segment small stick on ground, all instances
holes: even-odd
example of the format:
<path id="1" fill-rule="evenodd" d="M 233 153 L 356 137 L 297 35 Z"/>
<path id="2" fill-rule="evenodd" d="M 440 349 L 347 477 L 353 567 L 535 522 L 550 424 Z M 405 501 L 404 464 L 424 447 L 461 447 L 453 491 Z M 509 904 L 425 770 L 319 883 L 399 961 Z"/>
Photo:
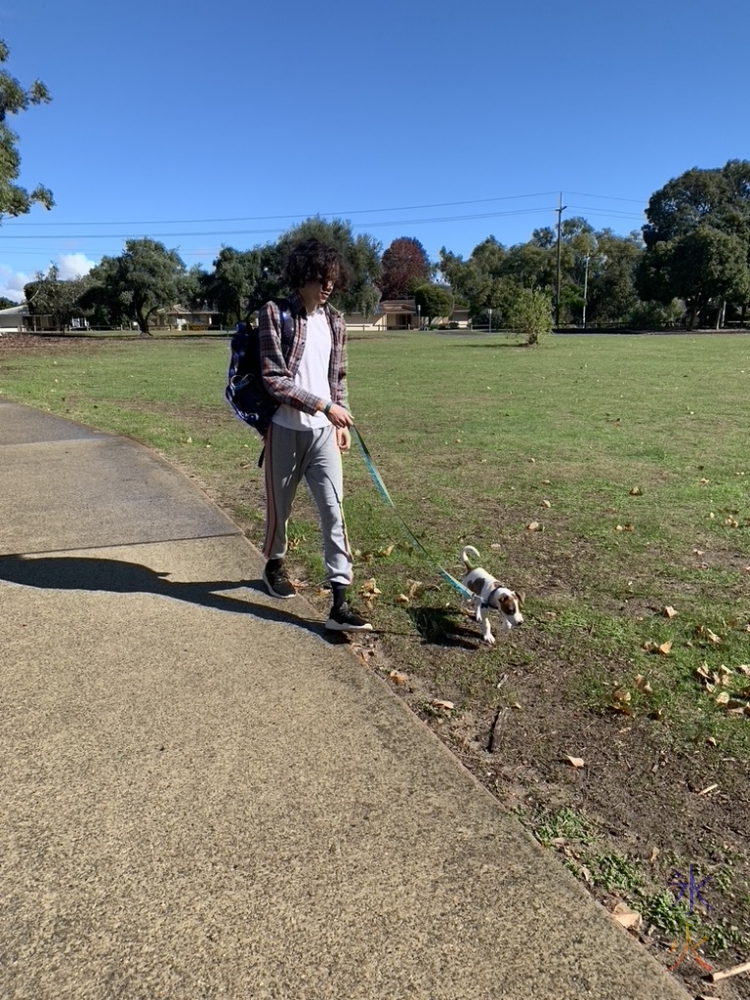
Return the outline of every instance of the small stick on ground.
<path id="1" fill-rule="evenodd" d="M 505 718 L 508 712 L 508 708 L 498 705 L 490 730 L 487 748 L 487 753 L 492 753 L 494 750 L 496 731 L 499 721 Z M 497 685 L 498 690 L 504 685 L 507 679 L 507 674 L 504 674 L 500 679 Z"/>
<path id="2" fill-rule="evenodd" d="M 750 961 L 749 961 L 724 971 L 720 971 L 707 976 L 710 982 L 714 983 L 724 979 L 741 973 L 750 971 Z"/>

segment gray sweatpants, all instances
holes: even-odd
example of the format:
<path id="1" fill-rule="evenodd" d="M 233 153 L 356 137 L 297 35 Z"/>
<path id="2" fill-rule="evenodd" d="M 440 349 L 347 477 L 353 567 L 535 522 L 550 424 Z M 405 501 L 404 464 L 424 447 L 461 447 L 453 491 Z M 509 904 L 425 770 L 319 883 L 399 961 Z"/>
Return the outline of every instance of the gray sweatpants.
<path id="1" fill-rule="evenodd" d="M 304 477 L 319 512 L 327 582 L 348 585 L 352 583 L 352 558 L 349 547 L 342 504 L 343 480 L 341 456 L 332 424 L 315 430 L 294 430 L 272 423 L 265 440 L 266 530 L 263 552 L 266 559 L 283 558 L 287 549 L 287 524 L 300 480 Z"/>

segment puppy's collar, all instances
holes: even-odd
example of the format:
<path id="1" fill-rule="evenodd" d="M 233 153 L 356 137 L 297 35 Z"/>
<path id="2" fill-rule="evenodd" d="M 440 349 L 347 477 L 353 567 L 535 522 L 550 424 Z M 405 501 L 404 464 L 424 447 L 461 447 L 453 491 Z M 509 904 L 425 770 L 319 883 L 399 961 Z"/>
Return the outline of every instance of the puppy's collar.
<path id="1" fill-rule="evenodd" d="M 481 606 L 487 608 L 494 607 L 490 602 L 495 593 L 499 592 L 501 590 L 506 589 L 501 585 L 492 590 L 488 597 L 486 601 L 482 602 Z"/>

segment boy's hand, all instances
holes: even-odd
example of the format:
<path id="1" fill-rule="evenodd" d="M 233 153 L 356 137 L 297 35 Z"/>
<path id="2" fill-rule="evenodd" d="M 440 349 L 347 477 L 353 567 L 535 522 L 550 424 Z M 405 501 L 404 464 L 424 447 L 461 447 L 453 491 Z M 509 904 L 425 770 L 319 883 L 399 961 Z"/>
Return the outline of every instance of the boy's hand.
<path id="1" fill-rule="evenodd" d="M 343 407 L 338 404 L 331 403 L 327 416 L 330 422 L 337 428 L 349 428 L 353 423 L 353 419 L 350 413 Z"/>
<path id="2" fill-rule="evenodd" d="M 340 451 L 345 452 L 349 452 L 351 445 L 351 434 L 347 426 L 343 428 L 337 428 L 336 433 L 337 443 Z"/>

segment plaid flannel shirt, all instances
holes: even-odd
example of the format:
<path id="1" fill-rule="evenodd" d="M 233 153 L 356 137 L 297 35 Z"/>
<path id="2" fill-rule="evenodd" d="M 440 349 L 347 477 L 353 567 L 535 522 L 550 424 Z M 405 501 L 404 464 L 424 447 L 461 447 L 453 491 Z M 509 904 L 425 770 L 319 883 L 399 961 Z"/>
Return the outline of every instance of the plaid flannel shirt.
<path id="1" fill-rule="evenodd" d="M 259 312 L 259 330 L 262 376 L 265 387 L 269 394 L 280 403 L 286 404 L 308 413 L 315 413 L 321 398 L 295 385 L 294 378 L 299 368 L 306 341 L 307 312 L 299 295 L 295 292 L 288 297 L 293 324 L 293 337 L 290 343 L 288 335 L 284 336 L 282 349 L 282 326 L 279 306 L 273 301 L 266 303 Z M 346 327 L 342 315 L 326 303 L 324 308 L 331 329 L 332 339 L 328 376 L 331 402 L 347 407 L 346 356 Z"/>

